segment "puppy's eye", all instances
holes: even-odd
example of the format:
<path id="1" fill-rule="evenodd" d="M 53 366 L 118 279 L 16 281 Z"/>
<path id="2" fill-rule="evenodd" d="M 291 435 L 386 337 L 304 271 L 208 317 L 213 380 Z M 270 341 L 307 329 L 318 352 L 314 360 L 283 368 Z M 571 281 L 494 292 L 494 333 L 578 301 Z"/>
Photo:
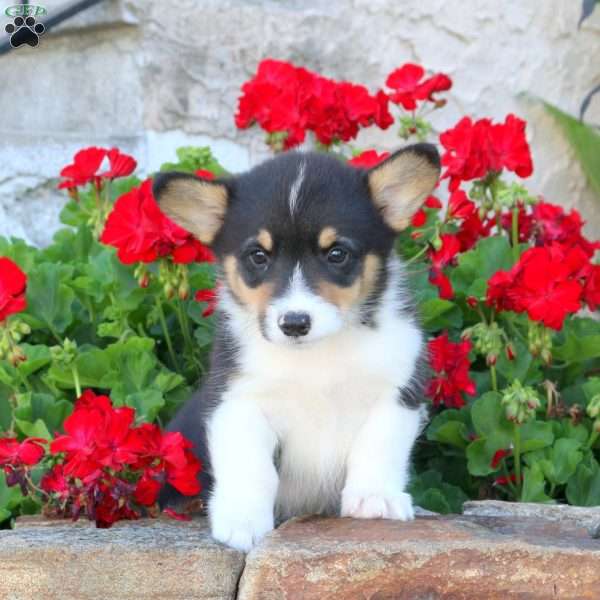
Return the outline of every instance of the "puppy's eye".
<path id="1" fill-rule="evenodd" d="M 350 258 L 350 254 L 348 250 L 341 246 L 334 246 L 327 252 L 327 261 L 331 264 L 338 266 L 344 265 Z"/>
<path id="2" fill-rule="evenodd" d="M 249 260 L 252 265 L 258 268 L 265 268 L 269 261 L 269 256 L 264 250 L 260 249 L 253 249 L 248 255 Z"/>

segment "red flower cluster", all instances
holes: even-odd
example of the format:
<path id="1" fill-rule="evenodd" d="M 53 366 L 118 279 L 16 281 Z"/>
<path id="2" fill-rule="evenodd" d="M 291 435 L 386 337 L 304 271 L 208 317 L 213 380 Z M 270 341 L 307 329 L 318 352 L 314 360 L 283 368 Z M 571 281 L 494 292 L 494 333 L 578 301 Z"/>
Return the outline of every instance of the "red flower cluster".
<path id="1" fill-rule="evenodd" d="M 402 105 L 405 110 L 411 111 L 416 109 L 419 102 L 429 101 L 435 103 L 439 102 L 434 96 L 436 93 L 449 90 L 452 86 L 452 81 L 447 75 L 440 73 L 434 75 L 424 80 L 425 70 L 421 66 L 411 63 L 407 63 L 388 74 L 386 81 L 386 86 L 394 91 L 388 96 L 393 103 Z"/>
<path id="2" fill-rule="evenodd" d="M 600 299 L 598 266 L 590 264 L 588 255 L 579 247 L 570 247 L 557 243 L 553 243 L 547 246 L 535 247 L 525 251 L 516 265 L 509 271 L 499 271 L 488 281 L 487 303 L 498 310 L 511 310 L 519 313 L 526 312 L 531 320 L 540 322 L 550 328 L 557 330 L 561 329 L 566 315 L 579 311 L 582 301 L 586 301 L 593 310 Z"/>
<path id="3" fill-rule="evenodd" d="M 6 319 L 9 315 L 20 312 L 27 307 L 26 296 L 27 277 L 19 267 L 11 260 L 5 257 L 0 257 L 0 323 Z"/>
<path id="4" fill-rule="evenodd" d="M 490 119 L 480 119 L 474 123 L 469 117 L 465 117 L 452 129 L 446 131 L 440 135 L 440 141 L 445 150 L 441 164 L 447 168 L 441 178 L 450 178 L 449 187 L 451 191 L 456 190 L 462 181 L 484 178 L 489 172 L 499 172 L 504 168 L 515 173 L 521 177 L 528 177 L 534 171 L 529 147 L 525 135 L 526 122 L 509 113 L 504 123 L 493 124 Z"/>
<path id="5" fill-rule="evenodd" d="M 200 490 L 198 475 L 202 465 L 190 450 L 192 444 L 179 433 L 171 432 L 163 433 L 155 424 L 134 425 L 135 411 L 129 407 L 114 408 L 110 399 L 87 390 L 76 402 L 74 412 L 64 422 L 65 434 L 57 436 L 50 444 L 50 454 L 54 455 L 54 466 L 41 478 L 40 487 L 47 496 L 50 508 L 60 515 L 77 519 L 83 512 L 100 527 L 108 527 L 118 520 L 140 518 L 142 507 L 154 508 L 162 486 L 167 482 L 184 495 L 197 495 Z M 20 484 L 24 493 L 28 492 L 28 468 L 39 463 L 45 455 L 44 440 L 33 438 L 20 442 L 13 438 L 0 439 L 0 466 L 6 470 L 8 485 Z"/>
<path id="6" fill-rule="evenodd" d="M 91 182 L 99 189 L 102 185 L 102 179 L 112 179 L 129 175 L 135 170 L 137 163 L 134 158 L 121 152 L 116 148 L 109 149 L 94 147 L 90 147 L 81 150 L 75 154 L 72 164 L 65 166 L 59 174 L 65 179 L 58 184 L 59 189 L 65 188 L 70 189 L 85 185 Z M 105 159 L 108 161 L 108 169 L 103 172 L 98 172 Z"/>
<path id="7" fill-rule="evenodd" d="M 375 124 L 384 130 L 394 122 L 388 108 L 389 98 L 382 90 L 371 96 L 366 87 L 343 81 L 337 81 L 323 77 L 306 69 L 297 67 L 287 62 L 268 59 L 261 62 L 254 77 L 243 85 L 235 120 L 237 128 L 244 129 L 256 123 L 268 133 L 285 132 L 286 136 L 283 144 L 286 150 L 303 142 L 307 131 L 313 131 L 320 144 L 329 145 L 337 141 L 348 141 L 355 138 L 360 128 Z"/>
<path id="8" fill-rule="evenodd" d="M 466 405 L 462 393 L 474 395 L 476 391 L 475 384 L 469 377 L 469 360 L 468 356 L 471 349 L 471 343 L 468 339 L 457 343 L 449 341 L 448 333 L 444 331 L 442 335 L 430 341 L 428 345 L 430 362 L 434 375 L 428 385 L 426 393 L 432 400 L 434 406 L 439 406 L 442 402 L 447 407 L 459 408 Z"/>
<path id="9" fill-rule="evenodd" d="M 174 223 L 161 212 L 152 194 L 152 180 L 148 179 L 138 186 L 118 198 L 108 218 L 100 239 L 102 243 L 116 247 L 119 259 L 125 264 L 140 262 L 148 263 L 170 255 L 174 263 L 213 262 L 214 256 L 211 250 L 196 239 L 189 233 Z"/>
<path id="10" fill-rule="evenodd" d="M 366 150 L 350 159 L 348 163 L 356 167 L 369 169 L 377 165 L 390 156 L 390 152 L 385 152 L 377 153 L 377 151 L 370 149 L 372 150 Z"/>

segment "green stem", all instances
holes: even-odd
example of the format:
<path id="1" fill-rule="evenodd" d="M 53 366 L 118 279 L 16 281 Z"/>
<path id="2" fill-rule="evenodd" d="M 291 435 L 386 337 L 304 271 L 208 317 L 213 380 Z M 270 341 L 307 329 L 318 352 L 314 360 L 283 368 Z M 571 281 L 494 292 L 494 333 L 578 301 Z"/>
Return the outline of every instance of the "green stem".
<path id="1" fill-rule="evenodd" d="M 518 262 L 520 254 L 519 247 L 519 228 L 518 224 L 519 210 L 517 206 L 514 206 L 512 212 L 512 222 L 511 226 L 512 240 L 512 246 L 513 262 L 516 263 Z"/>
<path id="2" fill-rule="evenodd" d="M 513 442 L 514 446 L 513 450 L 514 462 L 514 466 L 516 482 L 517 489 L 519 490 L 519 494 L 516 500 L 520 500 L 521 480 L 521 433 L 519 424 L 513 423 L 514 431 L 514 435 Z"/>
<path id="3" fill-rule="evenodd" d="M 191 338 L 189 324 L 185 310 L 184 303 L 180 300 L 176 300 L 176 309 L 181 330 L 183 335 L 184 341 L 188 355 L 199 377 L 200 374 L 199 369 L 194 354 L 194 346 Z"/>
<path id="4" fill-rule="evenodd" d="M 502 464 L 503 472 L 506 478 L 508 487 L 509 487 L 513 495 L 515 500 L 517 500 L 519 496 L 518 490 L 511 480 L 510 473 L 506 464 L 506 460 L 502 458 Z"/>
<path id="5" fill-rule="evenodd" d="M 71 364 L 71 370 L 75 387 L 76 394 L 78 399 L 82 394 L 82 392 L 80 383 L 79 374 L 77 368 L 75 364 Z"/>
<path id="6" fill-rule="evenodd" d="M 597 440 L 599 435 L 599 432 L 594 429 L 590 435 L 590 436 L 586 445 L 587 449 L 591 449 Z"/>
<path id="7" fill-rule="evenodd" d="M 156 305 L 158 310 L 159 318 L 168 350 L 173 366 L 176 371 L 180 372 L 179 366 L 177 361 L 169 331 L 167 325 L 163 308 L 162 304 L 157 296 L 156 299 Z"/>
<path id="8" fill-rule="evenodd" d="M 491 383 L 492 389 L 494 392 L 498 392 L 497 376 L 496 369 L 495 365 L 490 365 L 490 369 Z"/>
<path id="9" fill-rule="evenodd" d="M 405 265 L 411 264 L 427 252 L 428 248 L 429 249 L 427 245 L 425 245 L 419 252 L 406 261 L 405 260 Z"/>

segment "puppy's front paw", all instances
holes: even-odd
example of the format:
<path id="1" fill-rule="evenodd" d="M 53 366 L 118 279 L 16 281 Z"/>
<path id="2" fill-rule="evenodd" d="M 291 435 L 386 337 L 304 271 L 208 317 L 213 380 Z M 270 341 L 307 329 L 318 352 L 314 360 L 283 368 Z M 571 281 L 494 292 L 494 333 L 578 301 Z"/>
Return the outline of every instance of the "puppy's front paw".
<path id="1" fill-rule="evenodd" d="M 248 552 L 270 531 L 274 528 L 273 508 L 267 504 L 266 506 L 255 505 L 251 507 L 240 502 L 224 502 L 214 498 L 210 504 L 209 513 L 212 535 L 215 539 L 237 550 Z"/>
<path id="2" fill-rule="evenodd" d="M 341 516 L 365 519 L 373 519 L 380 518 L 406 521 L 414 519 L 414 513 L 411 496 L 403 492 L 399 492 L 391 494 L 387 493 L 383 494 L 375 493 L 355 492 L 348 490 L 344 490 L 342 497 Z"/>

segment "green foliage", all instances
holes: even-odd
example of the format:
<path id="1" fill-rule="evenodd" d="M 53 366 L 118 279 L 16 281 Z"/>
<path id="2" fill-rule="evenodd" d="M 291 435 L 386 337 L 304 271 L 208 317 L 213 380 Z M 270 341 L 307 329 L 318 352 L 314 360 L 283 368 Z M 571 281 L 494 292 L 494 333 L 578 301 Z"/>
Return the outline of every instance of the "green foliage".
<path id="1" fill-rule="evenodd" d="M 600 134 L 590 126 L 562 111 L 556 107 L 547 103 L 544 103 L 545 108 L 557 121 L 575 152 L 581 164 L 583 170 L 590 184 L 597 194 L 600 196 Z"/>
<path id="2" fill-rule="evenodd" d="M 124 265 L 118 260 L 114 249 L 99 243 L 94 233 L 96 204 L 92 190 L 80 190 L 79 201 L 68 201 L 62 212 L 62 220 L 68 227 L 57 232 L 51 245 L 42 250 L 31 247 L 20 240 L 0 238 L 0 255 L 13 259 L 27 274 L 27 310 L 11 317 L 10 322 L 26 324 L 32 331 L 18 344 L 26 360 L 13 367 L 7 360 L 0 360 L 0 434 L 50 439 L 56 432 L 61 432 L 79 391 L 88 388 L 110 395 L 115 405 L 135 407 L 138 421 L 166 423 L 197 386 L 201 375 L 206 369 L 212 338 L 212 317 L 201 317 L 204 306 L 193 299 L 193 291 L 214 286 L 215 277 L 213 264 L 190 264 L 185 267 L 191 293 L 186 300 L 166 297 L 157 264 L 148 265 L 149 286 L 140 288 L 135 265 Z M 4 473 L 0 470 L 0 527 L 18 514 L 39 510 L 32 501 L 21 496 L 18 486 L 7 487 Z M 220 174 L 226 173 L 206 148 L 183 148 L 178 153 L 181 162 L 167 165 L 169 169 L 192 171 L 201 168 Z M 140 183 L 134 176 L 112 182 L 107 193 L 110 202 Z M 200 342 L 191 348 L 186 340 L 194 338 Z M 177 352 L 171 356 L 166 336 Z"/>

